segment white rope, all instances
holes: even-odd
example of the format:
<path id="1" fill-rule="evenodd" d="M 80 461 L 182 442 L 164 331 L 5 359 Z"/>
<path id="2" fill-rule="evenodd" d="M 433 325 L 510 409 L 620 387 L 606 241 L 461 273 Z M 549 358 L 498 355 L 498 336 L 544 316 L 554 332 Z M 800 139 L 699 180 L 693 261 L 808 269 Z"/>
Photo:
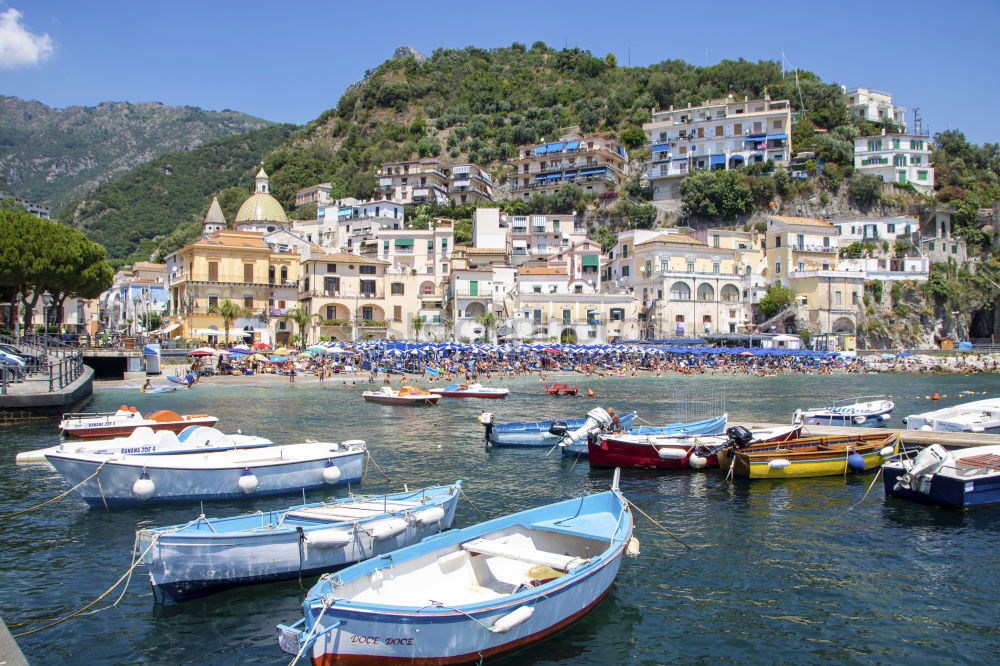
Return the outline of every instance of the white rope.
<path id="1" fill-rule="evenodd" d="M 302 643 L 298 652 L 291 661 L 288 666 L 295 666 L 301 657 L 304 651 L 309 645 L 314 633 L 320 625 L 320 622 L 327 609 L 329 608 L 329 604 L 326 598 L 323 599 L 323 607 L 314 624 Z"/>

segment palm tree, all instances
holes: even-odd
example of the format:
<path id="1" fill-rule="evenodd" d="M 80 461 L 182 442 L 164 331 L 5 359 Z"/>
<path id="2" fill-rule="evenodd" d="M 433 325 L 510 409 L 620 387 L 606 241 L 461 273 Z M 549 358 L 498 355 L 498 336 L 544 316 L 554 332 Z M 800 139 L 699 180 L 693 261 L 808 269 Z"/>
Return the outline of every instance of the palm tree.
<path id="1" fill-rule="evenodd" d="M 299 305 L 291 309 L 281 316 L 281 321 L 291 321 L 298 326 L 301 339 L 301 343 L 303 348 L 308 345 L 308 332 L 307 328 L 313 320 L 325 321 L 320 314 L 310 314 L 304 306 Z"/>
<path id="2" fill-rule="evenodd" d="M 415 339 L 419 339 L 419 335 L 422 328 L 426 320 L 423 315 L 416 315 L 412 321 L 412 325 L 415 335 Z"/>
<path id="3" fill-rule="evenodd" d="M 251 310 L 228 299 L 224 299 L 220 304 L 209 306 L 209 313 L 217 314 L 222 317 L 224 324 L 225 337 L 227 346 L 229 343 L 229 333 L 231 325 L 236 319 L 250 316 Z"/>
<path id="4" fill-rule="evenodd" d="M 484 330 L 484 337 L 487 342 L 491 341 L 490 331 L 496 326 L 497 320 L 494 314 L 490 312 L 486 312 L 475 317 L 476 322 L 483 326 Z"/>

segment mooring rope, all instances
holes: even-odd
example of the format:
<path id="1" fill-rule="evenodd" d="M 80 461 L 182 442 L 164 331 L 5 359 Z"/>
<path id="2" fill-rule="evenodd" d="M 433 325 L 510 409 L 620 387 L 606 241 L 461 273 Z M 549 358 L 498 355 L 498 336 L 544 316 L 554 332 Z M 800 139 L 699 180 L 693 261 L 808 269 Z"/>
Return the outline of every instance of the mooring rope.
<path id="1" fill-rule="evenodd" d="M 323 606 L 312 628 L 306 636 L 302 643 L 298 652 L 293 659 L 289 662 L 289 666 L 294 666 L 300 659 L 305 649 L 309 646 L 312 636 L 320 625 L 320 622 L 324 614 L 329 607 L 329 605 L 324 598 Z"/>
<path id="2" fill-rule="evenodd" d="M 45 501 L 21 510 L 6 514 L 0 515 L 0 520 L 18 516 L 56 501 L 66 496 L 99 474 L 107 461 L 103 461 L 99 466 L 94 473 L 64 492 L 57 495 Z"/>
<path id="3" fill-rule="evenodd" d="M 486 516 L 472 501 L 465 492 L 463 488 L 459 488 L 461 495 L 473 508 L 479 515 L 483 520 L 489 520 Z"/>
<path id="4" fill-rule="evenodd" d="M 689 550 L 693 548 L 687 544 L 668 529 L 644 511 L 633 502 L 626 500 L 629 506 L 633 508 L 672 538 Z"/>
<path id="5" fill-rule="evenodd" d="M 381 467 L 374 459 L 371 455 L 369 451 L 366 450 L 368 460 L 370 460 L 384 477 L 391 483 L 393 482 L 392 480 Z"/>

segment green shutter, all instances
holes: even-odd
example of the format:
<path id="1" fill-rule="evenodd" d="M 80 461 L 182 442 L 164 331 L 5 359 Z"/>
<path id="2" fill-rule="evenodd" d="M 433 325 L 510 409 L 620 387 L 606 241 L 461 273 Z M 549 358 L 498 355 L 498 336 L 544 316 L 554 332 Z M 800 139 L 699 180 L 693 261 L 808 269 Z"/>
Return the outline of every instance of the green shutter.
<path id="1" fill-rule="evenodd" d="M 413 238 L 396 238 L 394 241 L 394 245 L 397 247 L 413 247 Z"/>
<path id="2" fill-rule="evenodd" d="M 473 280 L 469 283 L 470 292 L 469 292 L 471 296 L 478 296 L 478 281 Z"/>
<path id="3" fill-rule="evenodd" d="M 586 255 L 582 257 L 582 267 L 599 267 L 599 259 L 600 259 L 598 255 Z"/>

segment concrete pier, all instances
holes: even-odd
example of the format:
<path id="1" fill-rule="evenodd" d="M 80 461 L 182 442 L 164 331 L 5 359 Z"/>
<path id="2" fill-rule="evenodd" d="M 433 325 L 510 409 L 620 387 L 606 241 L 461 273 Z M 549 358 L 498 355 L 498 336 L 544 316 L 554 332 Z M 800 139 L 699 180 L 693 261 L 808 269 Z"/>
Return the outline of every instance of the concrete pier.
<path id="1" fill-rule="evenodd" d="M 83 372 L 73 382 L 60 389 L 49 391 L 49 383 L 47 379 L 33 379 L 23 382 L 8 385 L 8 393 L 0 395 L 0 425 L 42 421 L 50 421 L 59 417 L 65 412 L 75 411 L 84 404 L 92 396 L 94 371 L 89 366 L 83 366 Z"/>

